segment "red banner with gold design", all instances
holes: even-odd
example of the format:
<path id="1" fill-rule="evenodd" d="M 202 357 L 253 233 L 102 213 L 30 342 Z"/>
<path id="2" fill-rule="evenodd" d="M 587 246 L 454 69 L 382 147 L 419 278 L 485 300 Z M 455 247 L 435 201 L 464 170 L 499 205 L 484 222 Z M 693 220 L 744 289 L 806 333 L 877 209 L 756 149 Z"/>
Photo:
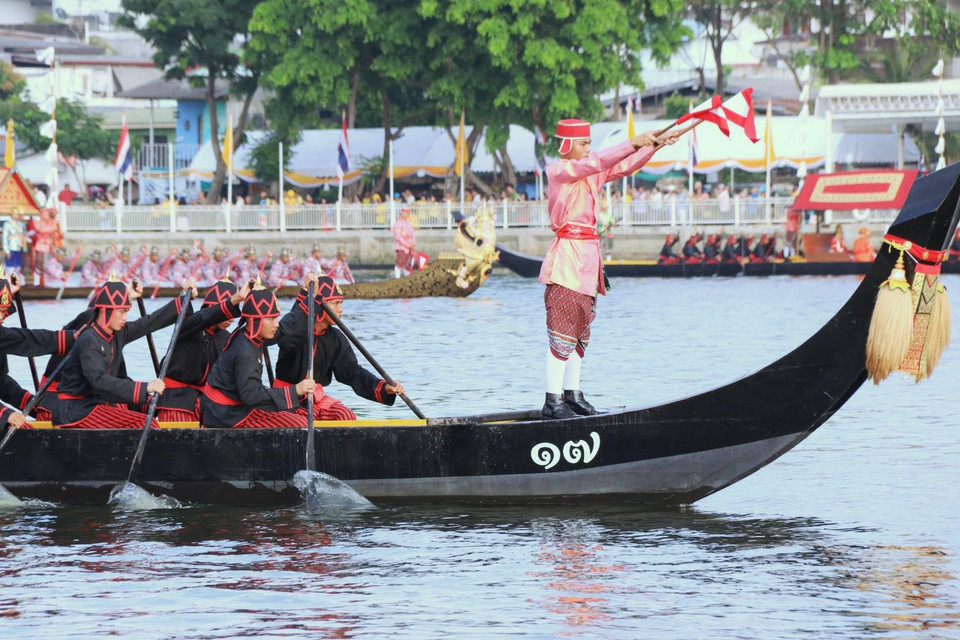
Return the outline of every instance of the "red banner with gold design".
<path id="1" fill-rule="evenodd" d="M 808 175 L 795 201 L 794 208 L 804 210 L 901 209 L 917 174 L 916 170 L 870 170 Z"/>

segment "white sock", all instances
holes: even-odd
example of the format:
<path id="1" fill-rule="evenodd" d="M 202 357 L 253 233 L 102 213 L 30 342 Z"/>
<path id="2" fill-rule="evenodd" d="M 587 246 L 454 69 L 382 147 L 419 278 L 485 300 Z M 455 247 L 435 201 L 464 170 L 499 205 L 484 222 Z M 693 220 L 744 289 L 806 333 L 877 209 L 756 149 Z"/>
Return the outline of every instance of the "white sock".
<path id="1" fill-rule="evenodd" d="M 547 375 L 546 392 L 559 395 L 562 393 L 562 383 L 564 378 L 565 362 L 557 358 L 548 350 L 546 366 L 547 370 Z"/>
<path id="2" fill-rule="evenodd" d="M 575 350 L 570 355 L 566 363 L 563 379 L 563 390 L 580 390 L 581 380 L 581 367 L 582 359 Z"/>

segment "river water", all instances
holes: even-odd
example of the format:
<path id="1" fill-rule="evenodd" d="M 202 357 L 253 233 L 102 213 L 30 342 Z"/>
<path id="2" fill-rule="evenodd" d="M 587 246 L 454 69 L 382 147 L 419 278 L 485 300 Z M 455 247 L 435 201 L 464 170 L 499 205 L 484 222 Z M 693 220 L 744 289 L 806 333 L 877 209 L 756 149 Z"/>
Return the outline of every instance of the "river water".
<path id="1" fill-rule="evenodd" d="M 878 386 L 864 386 L 833 418 L 795 449 L 763 470 L 689 508 L 650 510 L 602 504 L 579 507 L 392 506 L 356 513 L 313 513 L 304 509 L 258 510 L 189 505 L 181 509 L 142 512 L 39 504 L 0 512 L 0 638 L 97 638 L 109 635 L 143 638 L 406 638 L 491 637 L 662 638 L 960 638 L 960 417 L 956 387 L 960 374 L 960 346 L 953 345 L 930 380 L 918 385 L 897 376 Z M 615 280 L 613 293 L 602 300 L 583 372 L 583 389 L 596 405 L 609 408 L 657 403 L 711 388 L 763 366 L 793 348 L 829 319 L 858 285 L 856 277 L 670 280 Z M 545 345 L 541 286 L 536 282 L 499 274 L 464 300 L 346 301 L 344 320 L 428 416 L 536 407 L 541 404 Z M 83 308 L 82 301 L 28 304 L 31 326 L 54 328 Z M 407 408 L 372 405 L 335 383 L 327 391 L 346 400 L 361 417 L 406 417 Z M 128 370 L 136 380 L 152 377 L 145 343 L 127 347 Z M 13 374 L 27 386 L 26 362 L 12 358 Z M 946 285 L 960 292 L 960 278 L 947 276 Z"/>

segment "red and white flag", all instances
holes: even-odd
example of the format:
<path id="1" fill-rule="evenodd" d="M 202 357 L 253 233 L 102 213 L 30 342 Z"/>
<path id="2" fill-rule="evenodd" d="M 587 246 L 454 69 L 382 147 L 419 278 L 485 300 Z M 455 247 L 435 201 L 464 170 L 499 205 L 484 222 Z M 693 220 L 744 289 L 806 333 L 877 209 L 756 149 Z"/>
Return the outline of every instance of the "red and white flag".
<path id="1" fill-rule="evenodd" d="M 682 116 L 676 121 L 676 126 L 693 119 L 698 119 L 716 124 L 722 133 L 729 136 L 729 128 L 726 115 L 722 107 L 722 97 L 718 95 L 714 95 L 708 100 L 695 107 L 692 111 Z"/>
<path id="2" fill-rule="evenodd" d="M 716 95 L 696 107 L 689 113 L 684 115 L 676 121 L 678 125 L 693 119 L 697 119 L 714 123 L 724 135 L 729 136 L 730 124 L 740 127 L 751 142 L 759 141 L 756 131 L 752 98 L 752 88 L 747 88 L 724 102 L 721 97 Z"/>
<path id="3" fill-rule="evenodd" d="M 129 137 L 127 121 L 124 114 L 122 122 L 122 127 L 115 158 L 115 170 L 125 179 L 130 181 L 133 171 L 130 139 Z"/>
<path id="4" fill-rule="evenodd" d="M 756 132 L 754 108 L 752 101 L 752 88 L 747 88 L 724 102 L 721 107 L 729 122 L 742 128 L 748 139 L 755 143 L 759 140 Z"/>

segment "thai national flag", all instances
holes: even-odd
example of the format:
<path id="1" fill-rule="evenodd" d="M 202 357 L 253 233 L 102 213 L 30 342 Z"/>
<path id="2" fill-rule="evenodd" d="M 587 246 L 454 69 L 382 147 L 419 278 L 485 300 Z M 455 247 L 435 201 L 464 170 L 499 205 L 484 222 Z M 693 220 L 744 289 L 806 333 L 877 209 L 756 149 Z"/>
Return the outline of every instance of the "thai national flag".
<path id="1" fill-rule="evenodd" d="M 130 141 L 128 132 L 128 128 L 125 115 L 122 122 L 122 129 L 115 159 L 115 167 L 117 172 L 126 180 L 130 180 L 132 176 L 132 159 Z"/>
<path id="2" fill-rule="evenodd" d="M 348 140 L 346 116 L 344 112 L 342 120 L 342 126 L 341 137 L 338 146 L 338 165 L 337 172 L 338 178 L 342 180 L 345 174 L 349 172 L 351 163 L 350 153 Z"/>

